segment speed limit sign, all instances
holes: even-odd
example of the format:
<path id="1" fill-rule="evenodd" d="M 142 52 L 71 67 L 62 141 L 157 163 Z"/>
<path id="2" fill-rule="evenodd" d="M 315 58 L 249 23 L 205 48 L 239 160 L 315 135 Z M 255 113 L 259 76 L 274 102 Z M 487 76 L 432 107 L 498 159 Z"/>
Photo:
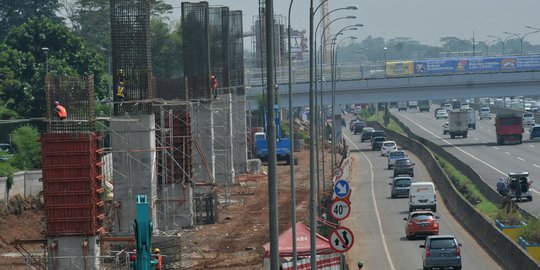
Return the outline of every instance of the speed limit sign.
<path id="1" fill-rule="evenodd" d="M 330 210 L 330 215 L 337 221 L 346 219 L 349 215 L 351 211 L 351 208 L 350 203 L 347 199 L 337 198 L 330 204 L 329 212 Z"/>

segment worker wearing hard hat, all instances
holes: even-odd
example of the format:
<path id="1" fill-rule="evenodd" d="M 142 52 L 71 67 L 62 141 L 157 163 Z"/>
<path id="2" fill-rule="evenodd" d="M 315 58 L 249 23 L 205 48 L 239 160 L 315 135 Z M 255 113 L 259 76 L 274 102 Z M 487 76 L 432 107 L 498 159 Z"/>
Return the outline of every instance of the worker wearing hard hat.
<path id="1" fill-rule="evenodd" d="M 162 254 L 161 256 L 159 248 L 155 248 L 154 251 L 154 255 L 157 259 L 156 270 L 161 270 L 163 269 L 162 264 Z"/>

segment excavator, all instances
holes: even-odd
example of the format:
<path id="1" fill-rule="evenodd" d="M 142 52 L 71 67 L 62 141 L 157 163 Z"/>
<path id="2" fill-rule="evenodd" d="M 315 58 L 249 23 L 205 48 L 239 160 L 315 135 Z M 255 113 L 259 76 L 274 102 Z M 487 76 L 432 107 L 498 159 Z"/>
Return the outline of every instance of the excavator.
<path id="1" fill-rule="evenodd" d="M 135 261 L 131 262 L 131 268 L 137 270 L 154 270 L 157 264 L 157 259 L 152 257 L 151 239 L 153 228 L 153 224 L 149 217 L 150 215 L 150 207 L 148 206 L 147 195 L 137 195 L 137 218 L 134 220 L 133 225 L 135 235 L 136 253 Z"/>

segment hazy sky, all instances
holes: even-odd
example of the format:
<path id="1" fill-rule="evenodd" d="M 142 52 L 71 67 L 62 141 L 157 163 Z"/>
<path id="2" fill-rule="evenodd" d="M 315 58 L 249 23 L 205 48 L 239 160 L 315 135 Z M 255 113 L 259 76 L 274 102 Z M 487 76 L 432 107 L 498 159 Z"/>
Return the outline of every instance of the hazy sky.
<path id="1" fill-rule="evenodd" d="M 453 36 L 463 39 L 472 39 L 474 29 L 476 41 L 482 41 L 493 40 L 486 35 L 498 36 L 502 38 L 508 37 L 503 31 L 524 34 L 534 30 L 525 28 L 525 25 L 540 28 L 540 0 L 453 0 L 449 1 L 429 0 L 329 0 L 330 10 L 349 5 L 356 5 L 360 8 L 355 11 L 336 11 L 329 16 L 333 19 L 346 15 L 356 15 L 359 19 L 351 20 L 341 20 L 332 24 L 331 29 L 336 31 L 350 24 L 362 23 L 366 26 L 359 31 L 349 33 L 363 40 L 366 36 L 381 37 L 387 39 L 395 37 L 410 37 L 424 44 L 439 45 L 440 37 Z M 258 0 L 208 0 L 210 5 L 225 5 L 234 10 L 242 10 L 244 15 L 244 31 L 252 25 L 253 16 L 257 14 Z M 295 0 L 293 6 L 291 25 L 297 29 L 307 29 L 309 25 L 309 0 Z M 287 17 L 290 0 L 274 0 L 274 14 Z M 177 21 L 180 16 L 180 0 L 165 0 L 176 7 L 175 12 L 171 17 Z M 540 32 L 526 36 L 525 40 L 535 44 L 540 44 Z M 320 0 L 314 0 L 314 6 L 318 5 Z M 319 22 L 318 15 L 314 21 Z"/>

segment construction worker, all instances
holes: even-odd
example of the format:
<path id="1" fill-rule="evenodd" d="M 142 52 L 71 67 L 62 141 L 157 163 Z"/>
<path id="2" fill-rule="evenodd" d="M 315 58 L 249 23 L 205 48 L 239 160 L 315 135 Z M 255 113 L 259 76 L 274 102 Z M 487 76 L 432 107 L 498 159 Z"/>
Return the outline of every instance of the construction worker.
<path id="1" fill-rule="evenodd" d="M 211 81 L 211 89 L 215 100 L 217 98 L 218 92 L 217 94 L 218 83 L 217 79 L 214 73 L 213 71 L 210 77 Z"/>
<path id="2" fill-rule="evenodd" d="M 154 253 L 157 259 L 156 270 L 161 270 L 163 269 L 162 262 L 162 254 L 161 256 L 159 248 L 155 248 L 154 251 Z"/>
<path id="3" fill-rule="evenodd" d="M 59 103 L 59 101 L 54 101 L 55 108 L 54 110 L 59 120 L 64 120 L 67 118 L 68 114 L 66 108 Z"/>
<path id="4" fill-rule="evenodd" d="M 125 98 L 125 79 L 122 70 L 119 70 L 118 75 L 118 81 L 116 87 L 115 99 L 119 102 L 123 102 Z"/>
<path id="5" fill-rule="evenodd" d="M 363 265 L 364 266 L 362 261 L 361 260 L 357 262 L 357 264 L 358 270 L 363 269 Z"/>

